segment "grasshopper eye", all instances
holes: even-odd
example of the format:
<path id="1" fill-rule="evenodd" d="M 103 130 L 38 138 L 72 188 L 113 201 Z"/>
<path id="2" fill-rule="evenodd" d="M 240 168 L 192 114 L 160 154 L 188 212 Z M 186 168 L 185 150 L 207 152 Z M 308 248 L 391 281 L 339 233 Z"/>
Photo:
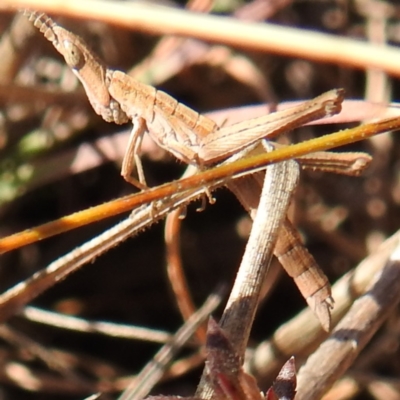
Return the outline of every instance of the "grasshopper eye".
<path id="1" fill-rule="evenodd" d="M 83 52 L 74 44 L 71 41 L 65 40 L 63 44 L 64 44 L 65 54 L 64 52 L 64 57 L 66 62 L 72 69 L 76 69 L 78 70 L 83 67 L 85 60 Z"/>

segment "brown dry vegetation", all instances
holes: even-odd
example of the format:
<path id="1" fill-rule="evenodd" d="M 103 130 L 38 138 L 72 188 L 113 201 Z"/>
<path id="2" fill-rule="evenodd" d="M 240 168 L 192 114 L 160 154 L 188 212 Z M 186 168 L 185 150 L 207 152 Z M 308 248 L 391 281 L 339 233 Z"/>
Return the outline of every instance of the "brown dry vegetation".
<path id="1" fill-rule="evenodd" d="M 133 188 L 120 177 L 119 170 L 129 125 L 123 128 L 105 122 L 93 112 L 82 89 L 53 48 L 21 15 L 10 10 L 0 13 L 0 197 L 1 237 L 133 192 Z M 243 43 L 235 47 L 193 39 L 173 39 L 161 49 L 159 42 L 166 37 L 155 33 L 159 27 L 138 30 L 93 20 L 91 15 L 80 15 L 80 20 L 51 14 L 61 25 L 84 37 L 109 66 L 120 69 L 162 89 L 200 113 L 258 103 L 308 99 L 332 88 L 344 87 L 348 98 L 363 98 L 376 103 L 388 103 L 400 97 L 396 77 L 388 65 L 389 74 L 350 61 L 324 59 L 326 48 L 321 44 L 319 60 L 307 53 L 301 58 L 248 48 Z M 399 137 L 395 132 L 350 146 L 347 151 L 365 151 L 374 156 L 373 164 L 362 177 L 355 178 L 323 173 L 302 173 L 291 214 L 308 248 L 333 283 L 378 249 L 381 243 L 396 232 L 400 224 Z M 69 331 L 36 323 L 18 315 L 8 320 L 0 341 L 0 368 L 1 396 L 5 399 L 42 399 L 83 398 L 97 391 L 108 392 L 107 398 L 115 398 L 125 383 L 121 378 L 136 374 L 158 349 L 160 344 Z M 182 323 L 165 271 L 166 260 L 162 221 L 95 260 L 33 301 L 32 305 L 96 321 L 109 321 L 175 332 Z M 397 45 L 399 40 L 398 21 L 400 6 L 382 1 L 308 0 L 257 0 L 245 1 L 225 1 L 214 12 L 261 23 L 265 21 L 289 27 L 321 32 L 338 37 Z M 188 207 L 181 234 L 182 261 L 195 303 L 200 306 L 219 283 L 232 284 L 251 226 L 250 219 L 232 194 L 223 188 L 214 193 L 218 202 L 199 213 L 195 211 L 199 204 Z M 400 321 L 396 297 L 379 315 L 381 327 L 327 398 L 344 399 L 400 399 Z M 4 291 L 121 219 L 117 217 L 16 250 L 1 257 L 0 290 Z M 278 275 L 257 314 L 249 345 L 253 350 L 305 307 L 305 302 L 289 277 L 278 273 L 279 264 L 274 259 L 268 279 Z M 146 140 L 142 156 L 148 184 L 153 186 L 178 178 L 185 166 Z M 199 361 L 193 371 L 162 382 L 152 393 L 188 396 L 194 393 L 203 367 Z M 331 125 L 320 127 L 305 127 L 287 136 L 293 143 L 341 128 L 345 125 Z M 35 341 L 64 365 L 62 372 L 35 356 L 27 339 Z M 252 361 L 249 366 L 263 390 L 269 387 L 276 370 L 258 366 Z M 306 334 L 301 326 L 289 331 L 284 341 L 297 341 Z M 296 355 L 298 368 L 307 356 L 300 352 Z M 121 142 L 117 142 L 117 133 L 126 128 Z M 79 14 L 79 4 L 75 4 L 69 12 Z M 305 40 L 299 30 L 296 46 Z M 386 262 L 387 254 L 378 257 L 379 262 Z M 213 315 L 219 319 L 222 308 Z M 179 356 L 192 354 L 187 350 Z"/>

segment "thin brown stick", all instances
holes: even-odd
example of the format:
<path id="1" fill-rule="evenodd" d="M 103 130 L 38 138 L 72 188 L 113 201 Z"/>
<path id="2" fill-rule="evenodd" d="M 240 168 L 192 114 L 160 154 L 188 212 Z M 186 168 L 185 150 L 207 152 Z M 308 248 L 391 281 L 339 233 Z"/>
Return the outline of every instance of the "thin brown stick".
<path id="1" fill-rule="evenodd" d="M 299 165 L 294 161 L 288 161 L 268 167 L 262 192 L 256 216 L 254 220 L 252 229 L 240 267 L 226 307 L 220 322 L 221 326 L 229 337 L 241 362 L 243 358 L 259 299 L 261 289 L 279 232 L 280 225 L 286 214 L 294 188 L 296 187 L 299 174 Z M 212 389 L 209 383 L 207 371 L 204 371 L 203 376 L 197 389 L 196 396 L 207 399 L 212 397 Z M 271 144 L 266 143 L 267 149 L 271 149 Z"/>
<path id="2" fill-rule="evenodd" d="M 257 347 L 248 366 L 250 371 L 260 380 L 273 379 L 280 367 L 290 355 L 295 354 L 299 357 L 305 357 L 312 353 L 327 336 L 327 333 L 322 330 L 320 324 L 313 318 L 312 311 L 308 308 L 280 327 L 269 340 L 260 343 Z M 394 251 L 400 242 L 400 231 L 383 243 L 376 252 L 367 257 L 353 270 L 344 275 L 332 288 L 332 295 L 335 300 L 335 307 L 332 313 L 333 326 L 337 323 L 350 308 L 356 298 L 362 294 L 371 283 L 371 279 L 383 269 Z"/>
<path id="3" fill-rule="evenodd" d="M 55 350 L 42 345 L 34 340 L 34 339 L 27 336 L 5 324 L 0 325 L 0 337 L 14 346 L 20 351 L 24 350 L 29 354 L 46 364 L 50 370 L 56 371 L 62 375 L 66 380 L 70 382 L 71 386 L 75 386 L 82 388 L 86 386 L 87 391 L 92 390 L 92 386 L 87 379 L 82 376 L 80 376 L 78 372 L 73 370 L 72 365 L 64 358 L 59 356 Z"/>
<path id="4" fill-rule="evenodd" d="M 363 69 L 367 67 L 380 69 L 397 77 L 399 73 L 400 56 L 396 48 L 389 46 L 382 47 L 320 33 L 268 24 L 256 24 L 244 23 L 231 18 L 197 14 L 177 9 L 154 5 L 148 5 L 141 3 L 117 3 L 109 1 L 87 1 L 71 0 L 67 3 L 53 0 L 3 0 L 0 6 L 4 9 L 17 9 L 26 8 L 42 10 L 49 13 L 56 13 L 77 18 L 84 18 L 88 15 L 92 18 L 138 30 L 161 34 L 173 34 L 194 37 L 211 42 L 223 43 L 235 47 L 264 51 L 323 62 L 332 62 Z"/>
<path id="5" fill-rule="evenodd" d="M 400 301 L 400 246 L 396 246 L 382 270 L 377 273 L 373 278 L 365 293 L 358 299 L 354 303 L 343 319 L 336 327 L 329 338 L 321 345 L 317 351 L 310 356 L 306 363 L 301 369 L 298 376 L 298 387 L 297 400 L 306 399 L 311 400 L 320 398 L 349 367 L 390 313 Z"/>
<path id="6" fill-rule="evenodd" d="M 3 84 L 11 83 L 15 77 L 21 65 L 23 57 L 29 49 L 29 45 L 31 45 L 35 34 L 33 27 L 20 15 L 16 15 L 9 29 L 2 34 L 0 42 L 0 56 L 2 61 L 0 64 L 0 82 Z"/>
<path id="7" fill-rule="evenodd" d="M 214 294 L 210 295 L 202 307 L 186 321 L 184 325 L 178 330 L 171 341 L 161 348 L 149 363 L 145 366 L 132 383 L 119 398 L 119 400 L 139 400 L 145 397 L 162 376 L 169 363 L 176 354 L 192 336 L 196 330 L 220 304 L 221 300 L 221 288 Z"/>
<path id="8" fill-rule="evenodd" d="M 281 224 L 285 217 L 294 190 L 298 182 L 299 174 L 299 165 L 294 161 L 288 161 L 267 168 L 265 179 L 256 215 L 253 222 L 253 226 L 237 276 L 224 313 L 220 322 L 221 327 L 227 332 L 239 356 L 243 357 L 258 302 L 258 298 L 276 242 Z M 267 145 L 270 150 L 273 146 Z"/>
<path id="9" fill-rule="evenodd" d="M 180 237 L 179 233 L 181 225 L 181 218 L 182 210 L 178 209 L 169 214 L 166 220 L 164 233 L 165 239 L 166 251 L 167 271 L 170 284 L 175 296 L 176 301 L 181 314 L 184 320 L 188 320 L 195 311 L 196 310 L 185 276 L 180 255 Z M 206 331 L 204 326 L 199 326 L 196 335 L 200 342 L 204 344 L 206 337 Z"/>
<path id="10" fill-rule="evenodd" d="M 171 339 L 172 335 L 164 331 L 129 325 L 100 321 L 94 321 L 63 314 L 52 312 L 35 307 L 29 306 L 23 309 L 19 315 L 30 321 L 55 327 L 60 329 L 64 329 L 92 334 L 97 334 L 133 340 L 147 341 L 157 343 L 164 343 Z"/>
<path id="11" fill-rule="evenodd" d="M 185 193 L 178 194 L 169 200 L 158 203 L 152 203 L 139 208 L 132 212 L 130 217 L 69 253 L 53 262 L 49 266 L 33 275 L 25 281 L 18 284 L 8 290 L 0 296 L 0 320 L 5 321 L 14 314 L 26 304 L 44 291 L 94 258 L 150 225 L 158 219 L 163 217 L 174 209 L 178 208 L 201 195 L 205 189 L 201 188 Z"/>

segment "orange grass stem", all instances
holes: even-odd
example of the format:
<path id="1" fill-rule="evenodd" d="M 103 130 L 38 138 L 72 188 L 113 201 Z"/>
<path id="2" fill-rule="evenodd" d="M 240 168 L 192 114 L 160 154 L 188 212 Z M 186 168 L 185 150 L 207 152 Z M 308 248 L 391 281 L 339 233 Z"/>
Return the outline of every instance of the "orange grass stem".
<path id="1" fill-rule="evenodd" d="M 4 253 L 52 236 L 113 216 L 129 211 L 144 204 L 148 204 L 154 201 L 166 198 L 178 192 L 197 188 L 202 186 L 206 187 L 215 181 L 236 178 L 246 174 L 253 173 L 273 163 L 299 157 L 313 152 L 326 150 L 359 141 L 383 132 L 400 129 L 400 118 L 392 118 L 376 122 L 370 123 L 317 138 L 275 150 L 269 153 L 244 158 L 226 165 L 218 166 L 189 177 L 146 190 L 136 194 L 130 195 L 81 211 L 24 231 L 11 235 L 0 240 L 0 254 Z"/>

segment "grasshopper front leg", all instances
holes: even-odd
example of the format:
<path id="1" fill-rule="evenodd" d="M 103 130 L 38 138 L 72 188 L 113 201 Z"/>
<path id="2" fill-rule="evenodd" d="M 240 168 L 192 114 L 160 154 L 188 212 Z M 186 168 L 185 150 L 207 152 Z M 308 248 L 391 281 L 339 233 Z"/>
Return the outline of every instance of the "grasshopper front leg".
<path id="1" fill-rule="evenodd" d="M 148 187 L 146 182 L 142 164 L 139 155 L 140 147 L 142 142 L 143 136 L 146 131 L 146 127 L 145 122 L 142 118 L 138 118 L 133 121 L 133 127 L 131 132 L 126 150 L 124 155 L 121 170 L 121 176 L 128 182 L 142 190 L 147 189 Z M 139 179 L 137 179 L 132 176 L 132 171 L 136 168 L 138 175 Z"/>

